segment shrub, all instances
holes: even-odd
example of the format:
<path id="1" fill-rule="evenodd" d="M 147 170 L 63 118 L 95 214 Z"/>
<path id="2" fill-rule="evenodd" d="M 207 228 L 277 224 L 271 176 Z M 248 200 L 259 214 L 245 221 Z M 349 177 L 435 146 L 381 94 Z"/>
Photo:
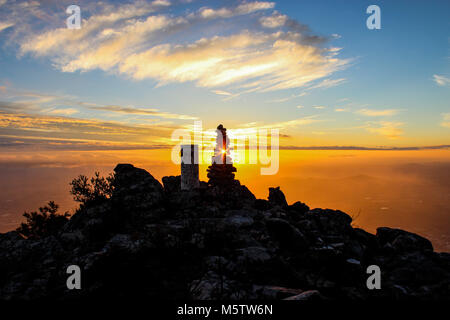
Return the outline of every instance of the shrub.
<path id="1" fill-rule="evenodd" d="M 26 223 L 21 223 L 20 227 L 15 230 L 22 235 L 27 238 L 31 238 L 35 239 L 44 237 L 56 234 L 64 224 L 68 221 L 69 213 L 59 214 L 57 213 L 59 206 L 52 201 L 51 200 L 48 204 L 43 207 L 40 207 L 38 212 L 36 211 L 30 212 L 26 212 L 22 215 L 27 219 Z"/>
<path id="2" fill-rule="evenodd" d="M 84 175 L 80 175 L 79 177 L 74 179 L 70 182 L 71 188 L 70 192 L 73 196 L 74 200 L 83 204 L 93 201 L 108 199 L 112 194 L 114 177 L 111 173 L 108 177 L 100 177 L 99 172 L 95 172 L 95 176 L 90 179 Z"/>

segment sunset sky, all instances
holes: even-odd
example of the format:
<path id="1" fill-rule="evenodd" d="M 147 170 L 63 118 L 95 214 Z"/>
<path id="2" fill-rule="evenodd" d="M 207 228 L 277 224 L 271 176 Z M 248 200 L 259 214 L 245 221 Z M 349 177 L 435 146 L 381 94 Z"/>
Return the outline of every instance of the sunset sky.
<path id="1" fill-rule="evenodd" d="M 103 148 L 159 148 L 174 144 L 170 137 L 174 129 L 192 126 L 195 119 L 203 121 L 204 129 L 213 129 L 220 122 L 230 129 L 265 127 L 280 129 L 282 148 L 351 146 L 372 148 L 441 146 L 450 144 L 450 82 L 449 21 L 450 3 L 446 1 L 375 1 L 381 8 L 381 30 L 369 30 L 366 26 L 368 1 L 166 1 L 22 1 L 0 0 L 0 148 L 24 150 L 48 149 L 77 150 Z M 81 7 L 82 24 L 79 30 L 66 29 L 66 10 L 71 3 Z"/>
<path id="2" fill-rule="evenodd" d="M 217 1 L 185 0 L 127 1 L 68 1 L 62 0 L 28 1 L 0 0 L 0 191 L 0 233 L 16 228 L 23 219 L 22 212 L 37 209 L 49 200 L 55 200 L 63 210 L 72 210 L 76 207 L 69 193 L 69 182 L 79 174 L 92 175 L 95 170 L 108 175 L 117 163 L 131 163 L 147 170 L 159 180 L 166 175 L 179 175 L 179 166 L 171 162 L 171 149 L 179 142 L 171 138 L 176 129 L 192 129 L 195 121 L 201 121 L 206 138 L 214 139 L 216 125 L 223 123 L 230 135 L 253 134 L 259 129 L 278 129 L 280 138 L 279 167 L 275 175 L 260 175 L 260 165 L 244 164 L 232 153 L 238 171 L 236 177 L 260 198 L 267 198 L 268 187 L 281 186 L 290 204 L 299 200 L 313 207 L 341 209 L 356 218 L 354 223 L 373 233 L 380 226 L 401 227 L 428 237 L 439 250 L 450 251 L 450 46 L 449 1 L 365 1 L 361 0 L 299 1 Z M 80 5 L 82 21 L 80 30 L 68 30 L 66 8 L 73 4 Z M 381 10 L 381 30 L 369 30 L 366 25 L 368 5 L 377 4 Z M 208 160 L 200 166 L 200 179 L 205 180 Z"/>

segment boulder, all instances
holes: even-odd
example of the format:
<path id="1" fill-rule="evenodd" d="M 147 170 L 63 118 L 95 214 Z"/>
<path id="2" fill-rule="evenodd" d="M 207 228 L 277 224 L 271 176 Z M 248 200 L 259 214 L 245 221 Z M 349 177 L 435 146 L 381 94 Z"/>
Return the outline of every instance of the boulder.
<path id="1" fill-rule="evenodd" d="M 292 296 L 284 299 L 283 300 L 302 301 L 312 301 L 319 300 L 320 298 L 320 292 L 316 290 L 308 290 L 310 291 L 306 291 L 297 295 Z"/>
<path id="2" fill-rule="evenodd" d="M 162 178 L 162 182 L 164 187 L 164 191 L 167 193 L 173 193 L 180 192 L 181 190 L 181 176 L 166 176 Z"/>
<path id="3" fill-rule="evenodd" d="M 308 246 L 308 242 L 305 236 L 295 227 L 285 220 L 277 218 L 271 218 L 266 221 L 267 228 L 272 237 L 276 240 L 280 242 L 280 245 L 287 248 L 302 249 L 306 248 Z"/>
<path id="4" fill-rule="evenodd" d="M 162 201 L 164 197 L 164 193 L 162 185 L 149 173 L 143 169 L 137 168 L 130 164 L 118 164 L 115 169 L 114 190 L 111 199 L 111 201 L 115 211 L 118 212 L 122 224 L 133 227 L 159 220 L 164 214 L 164 210 L 162 206 L 158 206 Z"/>
<path id="5" fill-rule="evenodd" d="M 388 245 L 390 245 L 394 250 L 398 252 L 419 251 L 433 251 L 433 247 L 430 241 L 416 234 L 402 230 L 385 227 L 379 227 L 377 231 L 376 235 L 379 242 L 382 247 Z"/>
<path id="6" fill-rule="evenodd" d="M 254 222 L 253 218 L 245 216 L 237 215 L 233 216 L 232 216 L 225 219 L 225 224 L 237 228 L 247 227 L 251 226 Z"/>
<path id="7" fill-rule="evenodd" d="M 270 205 L 273 206 L 279 206 L 283 208 L 287 207 L 288 206 L 284 193 L 281 191 L 279 186 L 275 188 L 269 188 L 269 193 L 268 200 Z"/>
<path id="8" fill-rule="evenodd" d="M 143 169 L 137 168 L 130 164 L 118 164 L 115 168 L 114 189 L 112 197 L 113 201 L 119 202 L 126 207 L 139 209 L 152 207 L 159 203 L 163 197 L 163 187 L 152 175 Z"/>
<path id="9" fill-rule="evenodd" d="M 265 286 L 255 285 L 253 288 L 255 295 L 258 299 L 283 299 L 294 296 L 298 295 L 304 292 L 304 290 L 300 289 L 296 289 L 283 287 L 279 286 Z"/>
<path id="10" fill-rule="evenodd" d="M 268 200 L 260 199 L 256 199 L 254 203 L 254 207 L 255 209 L 264 211 L 269 209 L 270 207 L 269 202 Z"/>
<path id="11" fill-rule="evenodd" d="M 352 218 L 347 214 L 339 210 L 323 209 L 313 209 L 308 212 L 308 214 L 311 218 L 315 220 L 322 232 L 326 234 L 334 234 L 343 235 L 352 230 L 351 226 Z"/>
<path id="12" fill-rule="evenodd" d="M 271 259 L 271 255 L 269 253 L 266 248 L 260 247 L 246 247 L 248 248 L 239 249 L 238 251 L 241 256 L 248 262 L 252 263 L 256 263 L 265 262 Z"/>
<path id="13" fill-rule="evenodd" d="M 291 205 L 289 205 L 288 210 L 290 214 L 290 216 L 294 218 L 296 220 L 298 220 L 304 216 L 310 209 L 306 204 L 299 201 L 298 201 Z"/>

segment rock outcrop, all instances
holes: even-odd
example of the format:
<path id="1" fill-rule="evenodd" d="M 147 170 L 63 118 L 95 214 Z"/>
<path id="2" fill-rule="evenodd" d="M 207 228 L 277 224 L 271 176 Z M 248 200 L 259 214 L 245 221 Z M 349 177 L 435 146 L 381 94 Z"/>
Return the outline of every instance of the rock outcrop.
<path id="1" fill-rule="evenodd" d="M 289 206 L 280 188 L 270 188 L 268 200 L 256 199 L 248 189 L 237 181 L 224 194 L 223 189 L 203 183 L 196 190 L 180 191 L 180 177 L 164 177 L 162 185 L 147 172 L 130 165 L 118 165 L 115 169 L 114 190 L 110 198 L 80 207 L 58 234 L 38 239 L 24 239 L 15 231 L 0 234 L 0 299 L 8 300 L 27 299 L 57 299 L 64 300 L 118 297 L 160 299 L 278 299 L 312 301 L 324 299 L 346 300 L 395 299 L 450 299 L 450 253 L 435 253 L 430 242 L 419 236 L 399 229 L 379 228 L 376 235 L 352 227 L 350 216 L 338 210 L 312 209 L 300 201 Z M 66 267 L 77 264 L 82 270 L 82 290 L 68 290 L 66 286 Z M 380 266 L 382 281 L 380 290 L 369 290 L 366 285 L 368 265 Z"/>

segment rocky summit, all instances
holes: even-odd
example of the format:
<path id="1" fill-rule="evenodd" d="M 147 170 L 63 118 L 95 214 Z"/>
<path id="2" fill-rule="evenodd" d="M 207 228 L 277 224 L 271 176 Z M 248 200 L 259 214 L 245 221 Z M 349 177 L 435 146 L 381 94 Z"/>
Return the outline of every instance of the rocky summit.
<path id="1" fill-rule="evenodd" d="M 352 226 L 352 218 L 344 212 L 327 209 L 311 209 L 301 201 L 288 205 L 281 188 L 270 188 L 268 200 L 258 199 L 244 186 L 237 181 L 224 188 L 203 182 L 194 190 L 180 190 L 180 177 L 164 177 L 161 184 L 148 172 L 128 164 L 118 164 L 115 170 L 111 194 L 86 202 L 55 232 L 46 236 L 25 238 L 17 231 L 0 234 L 0 299 L 7 300 L 77 300 L 101 298 L 129 298 L 207 300 L 232 299 L 341 300 L 378 300 L 407 299 L 411 300 L 450 299 L 450 254 L 434 252 L 431 242 L 418 235 L 406 231 L 384 227 L 378 229 L 376 235 Z M 81 290 L 69 290 L 67 286 L 67 268 L 72 264 L 81 268 Z M 377 265 L 381 271 L 381 289 L 368 290 L 367 282 L 367 267 Z"/>

